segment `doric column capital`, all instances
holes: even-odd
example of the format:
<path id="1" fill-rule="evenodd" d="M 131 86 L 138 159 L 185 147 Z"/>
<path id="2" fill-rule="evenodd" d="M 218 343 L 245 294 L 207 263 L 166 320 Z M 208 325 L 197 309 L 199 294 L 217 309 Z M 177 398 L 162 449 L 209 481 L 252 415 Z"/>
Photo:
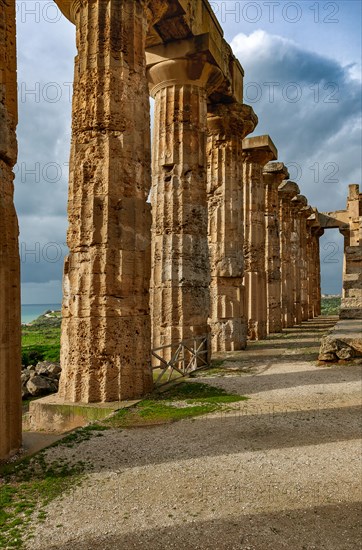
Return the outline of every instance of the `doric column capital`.
<path id="1" fill-rule="evenodd" d="M 259 164 L 263 166 L 267 163 L 272 160 L 276 160 L 278 155 L 277 150 L 269 135 L 264 135 L 258 136 L 243 139 L 243 151 L 244 161 L 246 162 Z"/>
<path id="2" fill-rule="evenodd" d="M 206 90 L 208 95 L 219 86 L 223 79 L 223 75 L 220 69 L 216 66 L 208 62 L 207 63 L 202 55 L 190 58 L 170 59 L 161 62 L 149 67 L 147 71 L 151 97 L 155 97 L 158 91 L 169 86 L 178 86 L 191 85 L 200 87 Z"/>
<path id="3" fill-rule="evenodd" d="M 309 205 L 307 204 L 306 206 L 301 209 L 301 213 L 304 219 L 308 220 L 308 219 L 311 215 L 313 212 L 313 208 Z"/>
<path id="4" fill-rule="evenodd" d="M 301 210 L 306 207 L 308 203 L 307 199 L 304 195 L 298 194 L 291 199 L 291 204 L 293 208 L 294 211 L 299 214 L 303 211 Z"/>
<path id="5" fill-rule="evenodd" d="M 245 104 L 235 103 L 230 104 L 210 104 L 208 107 L 208 133 L 214 135 L 221 135 L 228 136 L 232 135 L 236 136 L 240 139 L 242 139 L 254 130 L 258 122 L 258 118 L 251 106 Z"/>
<path id="6" fill-rule="evenodd" d="M 300 190 L 298 185 L 294 182 L 289 180 L 285 180 L 279 185 L 278 189 L 278 193 L 281 200 L 290 201 L 294 197 L 299 194 Z"/>
<path id="7" fill-rule="evenodd" d="M 148 21 L 149 25 L 153 25 L 163 17 L 169 7 L 169 0 L 133 0 L 144 6 L 147 11 Z M 56 3 L 64 16 L 74 24 L 76 24 L 76 20 L 77 14 L 82 6 L 89 2 L 89 0 L 55 0 Z"/>
<path id="8" fill-rule="evenodd" d="M 278 187 L 285 179 L 289 178 L 289 173 L 287 167 L 281 162 L 268 162 L 264 167 L 263 172 L 263 176 L 265 181 L 269 184 Z"/>

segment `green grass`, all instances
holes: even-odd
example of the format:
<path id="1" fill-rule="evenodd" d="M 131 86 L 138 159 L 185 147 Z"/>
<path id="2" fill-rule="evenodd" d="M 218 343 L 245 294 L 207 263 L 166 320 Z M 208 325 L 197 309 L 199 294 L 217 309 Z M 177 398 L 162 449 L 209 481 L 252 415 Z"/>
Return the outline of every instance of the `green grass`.
<path id="1" fill-rule="evenodd" d="M 322 298 L 321 301 L 321 314 L 326 316 L 331 315 L 339 315 L 341 304 L 341 299 L 340 297 L 334 298 L 336 297 L 332 297 L 328 298 Z"/>
<path id="2" fill-rule="evenodd" d="M 42 361 L 59 362 L 60 358 L 60 328 L 61 322 L 60 313 L 56 312 L 51 318 L 41 316 L 29 325 L 22 327 L 22 362 L 25 366 L 32 365 L 36 365 L 38 361 Z"/>
<path id="3" fill-rule="evenodd" d="M 193 382 L 181 382 L 164 391 L 153 394 L 150 398 L 144 400 L 132 407 L 118 411 L 111 418 L 104 421 L 103 425 L 109 425 L 115 428 L 129 428 L 137 426 L 142 426 L 154 424 L 161 424 L 206 414 L 218 410 L 225 410 L 229 404 L 248 399 L 246 397 L 234 394 L 228 394 L 225 390 L 201 383 Z"/>
<path id="4" fill-rule="evenodd" d="M 44 508 L 50 502 L 68 490 L 80 484 L 84 476 L 87 466 L 85 462 L 79 461 L 70 465 L 64 460 L 51 460 L 47 458 L 45 449 L 32 457 L 28 457 L 12 464 L 5 464 L 0 467 L 0 548 L 24 548 L 25 534 L 29 532 L 30 521 L 35 519 L 39 522 L 44 522 L 47 516 Z M 101 436 L 106 427 L 94 424 L 84 428 L 80 428 L 49 447 L 72 447 L 76 444 L 94 437 Z"/>
<path id="5" fill-rule="evenodd" d="M 81 461 L 70 464 L 64 459 L 51 460 L 47 455 L 47 450 L 43 450 L 32 457 L 25 458 L 16 463 L 0 466 L 0 548 L 24 548 L 25 539 L 32 536 L 30 528 L 31 521 L 44 522 L 47 516 L 45 506 L 60 495 L 81 483 L 90 465 Z M 167 423 L 220 410 L 228 410 L 228 405 L 248 398 L 234 394 L 228 394 L 225 390 L 202 383 L 185 381 L 156 392 L 133 407 L 119 411 L 111 418 L 76 430 L 49 447 L 72 448 L 94 437 L 101 437 L 104 431 L 110 428 L 128 428 L 153 424 Z"/>

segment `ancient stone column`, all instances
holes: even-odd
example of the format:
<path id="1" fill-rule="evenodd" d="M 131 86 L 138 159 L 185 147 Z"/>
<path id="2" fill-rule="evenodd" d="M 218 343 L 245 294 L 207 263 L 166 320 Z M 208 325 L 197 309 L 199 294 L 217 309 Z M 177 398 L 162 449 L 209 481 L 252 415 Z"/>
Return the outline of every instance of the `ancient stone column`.
<path id="1" fill-rule="evenodd" d="M 301 313 L 302 321 L 305 321 L 309 319 L 309 303 L 308 299 L 309 287 L 309 272 L 308 268 L 309 264 L 309 252 L 308 248 L 310 239 L 309 238 L 309 229 L 307 226 L 307 221 L 309 217 L 313 212 L 312 207 L 308 205 L 300 210 L 301 220 L 300 219 L 301 228 L 300 240 L 301 262 Z"/>
<path id="2" fill-rule="evenodd" d="M 155 112 L 153 142 L 152 224 L 152 268 L 151 285 L 152 339 L 154 348 L 208 334 L 210 266 L 209 261 L 207 231 L 208 222 L 206 177 L 207 95 L 220 83 L 221 73 L 217 67 L 206 62 L 202 56 L 198 58 L 167 60 L 151 66 L 148 70 L 151 96 L 155 98 Z"/>
<path id="3" fill-rule="evenodd" d="M 325 230 L 318 228 L 313 231 L 313 237 L 314 241 L 313 246 L 314 252 L 313 257 L 315 286 L 313 290 L 314 316 L 315 318 L 321 314 L 321 280 L 320 257 L 320 238 L 323 234 Z"/>
<path id="4" fill-rule="evenodd" d="M 211 275 L 210 294 L 210 324 L 212 339 L 212 352 L 240 350 L 246 348 L 247 330 L 247 321 L 245 307 L 245 289 L 243 283 L 244 268 L 243 249 L 244 234 L 243 221 L 243 191 L 242 170 L 243 166 L 242 141 L 245 136 L 253 131 L 257 123 L 257 118 L 250 106 L 235 103 L 230 105 L 218 104 L 210 104 L 208 115 L 207 165 L 208 195 L 208 233 Z"/>
<path id="5" fill-rule="evenodd" d="M 14 178 L 13 169 L 17 159 L 17 144 L 16 137 L 17 115 L 16 51 L 15 2 L 0 0 L 0 7 L 0 460 L 6 459 L 21 447 L 21 386 L 20 382 L 21 366 L 21 332 L 20 295 L 20 265 L 18 243 L 18 223 L 13 201 L 14 187 L 13 182 Z"/>
<path id="6" fill-rule="evenodd" d="M 146 75 L 145 44 L 148 25 L 146 2 L 131 0 L 94 0 L 87 2 L 73 2 L 73 19 L 76 25 L 78 54 L 75 65 L 72 137 L 68 213 L 69 218 L 68 243 L 70 253 L 65 263 L 61 354 L 62 372 L 59 394 L 66 402 L 106 402 L 139 397 L 152 389 L 152 376 L 149 368 L 151 331 L 149 309 L 150 250 L 151 212 L 147 199 L 151 185 L 149 92 Z"/>
<path id="7" fill-rule="evenodd" d="M 267 332 L 270 333 L 282 332 L 281 299 L 281 284 L 280 275 L 281 271 L 280 248 L 279 198 L 278 195 L 278 188 L 282 181 L 289 177 L 288 171 L 285 165 L 279 162 L 269 162 L 264 168 L 263 175 L 265 186 L 265 208 L 266 236 L 265 243 L 266 247 L 265 262 L 267 287 L 266 288 L 267 295 L 266 299 L 267 305 Z"/>
<path id="8" fill-rule="evenodd" d="M 311 319 L 317 317 L 321 312 L 321 285 L 319 240 L 325 231 L 321 227 L 319 221 L 319 215 L 315 207 L 312 214 L 307 218 L 308 241 L 307 239 L 308 255 L 308 318 Z"/>
<path id="9" fill-rule="evenodd" d="M 305 196 L 299 194 L 291 200 L 292 210 L 291 254 L 292 272 L 293 298 L 293 313 L 294 325 L 300 325 L 302 321 L 302 277 L 303 265 L 302 234 L 302 210 L 307 204 L 307 200 Z"/>
<path id="10" fill-rule="evenodd" d="M 299 193 L 299 188 L 297 184 L 289 180 L 285 180 L 278 188 L 280 215 L 279 213 L 280 223 L 280 243 L 281 265 L 281 300 L 282 324 L 283 328 L 294 326 L 293 306 L 294 302 L 293 283 L 293 271 L 291 249 L 291 242 L 293 230 L 292 203 L 291 205 L 291 199 Z"/>
<path id="11" fill-rule="evenodd" d="M 265 338 L 267 334 L 267 303 L 265 253 L 265 239 L 266 235 L 265 222 L 265 185 L 263 177 L 263 169 L 266 163 L 277 158 L 277 149 L 268 135 L 254 137 L 243 139 L 243 154 L 244 158 L 243 169 L 244 201 L 244 246 L 246 299 L 248 320 L 248 337 L 252 340 Z"/>

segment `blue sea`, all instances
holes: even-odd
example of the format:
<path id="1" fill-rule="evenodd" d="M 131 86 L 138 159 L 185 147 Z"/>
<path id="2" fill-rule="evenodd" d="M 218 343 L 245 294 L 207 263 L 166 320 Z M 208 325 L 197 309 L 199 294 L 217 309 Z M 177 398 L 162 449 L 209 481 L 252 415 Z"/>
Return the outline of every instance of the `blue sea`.
<path id="1" fill-rule="evenodd" d="M 22 303 L 21 310 L 21 321 L 23 324 L 28 323 L 34 320 L 44 313 L 49 310 L 55 311 L 59 311 L 61 308 L 61 304 L 39 304 L 23 305 Z"/>

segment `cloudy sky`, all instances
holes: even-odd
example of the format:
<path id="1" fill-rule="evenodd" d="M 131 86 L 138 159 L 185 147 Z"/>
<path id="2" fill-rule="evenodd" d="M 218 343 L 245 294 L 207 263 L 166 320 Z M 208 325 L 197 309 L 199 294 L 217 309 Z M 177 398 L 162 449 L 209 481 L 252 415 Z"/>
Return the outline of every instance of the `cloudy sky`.
<path id="1" fill-rule="evenodd" d="M 361 105 L 360 101 L 361 69 L 361 4 L 359 0 L 331 2 L 325 1 L 220 1 L 210 3 L 245 71 L 245 103 L 251 104 L 260 118 L 255 134 L 270 134 L 279 151 L 279 160 L 288 165 L 292 179 L 297 182 L 311 204 L 323 212 L 345 208 L 348 183 L 361 183 Z M 20 225 L 23 303 L 57 303 L 61 301 L 61 281 L 63 261 L 66 253 L 66 206 L 71 115 L 71 91 L 75 50 L 75 28 L 60 14 L 53 1 L 17 0 L 19 111 L 19 156 L 16 171 L 16 203 Z M 338 232 L 329 230 L 321 240 L 322 275 L 323 291 L 329 293 L 341 292 L 342 240 Z"/>

